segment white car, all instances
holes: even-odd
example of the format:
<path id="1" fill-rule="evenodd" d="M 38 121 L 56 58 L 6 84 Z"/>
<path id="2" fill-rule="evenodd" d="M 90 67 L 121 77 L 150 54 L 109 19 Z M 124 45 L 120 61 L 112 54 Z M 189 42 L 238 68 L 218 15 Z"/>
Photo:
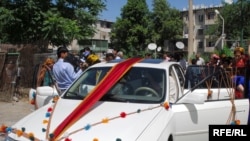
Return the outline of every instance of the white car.
<path id="1" fill-rule="evenodd" d="M 147 59 L 133 58 L 125 60 L 116 60 L 109 62 L 105 62 L 94 65 L 89 68 L 60 96 L 58 100 L 56 99 L 22 119 L 10 128 L 8 128 L 6 140 L 11 141 L 17 140 L 28 141 L 32 138 L 36 141 L 47 140 L 59 141 L 63 140 L 81 141 L 85 140 L 116 141 L 120 140 L 127 141 L 185 141 L 189 140 L 200 141 L 208 141 L 208 137 L 209 125 L 216 124 L 230 124 L 233 122 L 247 125 L 249 106 L 248 98 L 238 99 L 231 99 L 234 93 L 230 93 L 226 96 L 209 96 L 204 92 L 197 92 L 193 89 L 184 93 L 185 78 L 181 66 L 177 63 L 154 59 Z M 206 82 L 214 79 L 209 74 L 201 81 Z M 50 86 L 45 89 L 53 91 Z M 232 112 L 233 107 L 237 110 Z M 220 75 L 215 79 L 220 79 Z M 215 73 L 221 72 L 217 70 Z M 235 115 L 231 114 L 235 111 Z"/>
<path id="2" fill-rule="evenodd" d="M 193 89 L 192 93 L 203 93 L 209 95 L 209 100 L 215 99 L 224 99 L 222 98 L 228 99 L 229 97 L 229 91 L 234 91 L 229 87 L 233 87 L 225 84 L 225 80 L 218 82 L 218 80 L 214 79 L 216 76 L 214 73 L 215 70 L 214 67 L 209 67 L 205 65 L 204 66 L 196 65 L 191 65 L 189 66 L 188 66 L 184 77 L 185 77 L 184 93 L 186 93 L 190 91 L 190 89 Z M 53 97 L 59 95 L 55 85 L 50 88 L 47 88 L 51 86 L 42 86 L 34 88 L 31 88 L 29 92 L 29 100 L 34 106 L 33 100 L 35 99 L 36 104 L 37 108 L 39 108 L 45 105 L 50 101 L 51 101 Z M 202 83 L 198 83 L 201 82 L 207 75 L 213 75 L 215 76 L 210 76 L 210 78 L 214 78 L 206 81 Z M 214 94 L 210 95 L 208 94 L 209 92 Z M 222 76 L 220 76 L 220 78 L 225 78 Z M 223 74 L 218 74 L 221 75 Z"/>

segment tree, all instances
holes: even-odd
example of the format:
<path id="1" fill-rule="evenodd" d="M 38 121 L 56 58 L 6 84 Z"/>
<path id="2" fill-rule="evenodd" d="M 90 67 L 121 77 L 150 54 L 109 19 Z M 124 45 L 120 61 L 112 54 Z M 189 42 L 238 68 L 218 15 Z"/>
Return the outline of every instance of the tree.
<path id="1" fill-rule="evenodd" d="M 123 51 L 124 51 L 126 55 L 131 56 L 139 55 L 140 52 L 144 51 L 147 46 L 149 42 L 149 31 L 148 27 L 149 23 L 149 12 L 148 7 L 145 0 L 128 0 L 126 5 L 121 9 L 121 18 L 117 18 L 117 20 L 114 24 L 112 28 L 111 35 L 111 41 L 114 47 L 119 48 Z"/>
<path id="2" fill-rule="evenodd" d="M 56 12 L 57 11 L 51 12 L 53 11 L 48 11 L 44 16 L 46 20 L 44 22 L 42 30 L 45 34 L 45 39 L 50 39 L 50 42 L 56 45 L 68 45 L 74 39 L 82 39 L 83 37 L 80 32 L 81 32 L 76 20 L 71 20 L 67 18 L 60 16 L 60 13 Z"/>
<path id="3" fill-rule="evenodd" d="M 231 4 L 232 5 L 227 4 L 223 7 L 222 12 L 223 16 L 225 20 L 225 26 L 227 37 L 231 39 L 238 39 L 242 40 L 244 39 L 248 39 L 250 35 L 250 27 L 249 29 L 250 21 L 250 15 L 249 10 L 250 4 L 250 0 L 239 0 L 235 3 Z M 243 47 L 243 44 L 242 45 Z"/>
<path id="4" fill-rule="evenodd" d="M 151 23 L 153 31 L 152 30 L 153 34 L 152 36 L 154 43 L 155 41 L 157 45 L 163 46 L 164 44 L 164 40 L 171 40 L 178 39 L 182 38 L 181 34 L 182 34 L 183 21 L 182 21 L 180 13 L 178 10 L 171 8 L 169 3 L 165 0 L 154 0 L 153 3 L 153 10 L 151 16 Z"/>
<path id="5" fill-rule="evenodd" d="M 237 2 L 230 4 L 228 4 L 224 3 L 222 9 L 221 7 L 220 14 L 222 15 L 224 19 L 224 26 L 226 37 L 226 39 L 231 40 L 241 40 L 241 38 L 245 39 L 249 39 L 250 33 L 250 13 L 248 12 L 250 5 L 250 0 L 238 0 Z M 217 31 L 222 31 L 222 23 L 221 19 L 218 19 L 217 27 L 218 26 L 220 27 L 218 28 L 210 28 L 210 33 L 212 33 L 212 34 L 216 33 L 217 37 L 221 35 L 221 34 L 222 33 Z M 243 36 L 241 35 L 242 33 L 243 35 Z"/>
<path id="6" fill-rule="evenodd" d="M 106 0 L 44 0 L 2 0 L 0 3 L 0 10 L 1 14 L 0 21 L 0 27 L 1 32 L 4 36 L 4 42 L 13 43 L 34 43 L 43 41 L 50 42 L 55 45 L 68 44 L 74 39 L 78 39 L 78 40 L 91 37 L 95 32 L 95 28 L 91 25 L 95 24 L 98 19 L 99 13 L 105 8 L 105 4 Z M 11 18 L 7 19 L 1 18 L 9 16 Z"/>
<path id="7" fill-rule="evenodd" d="M 1 20 L 0 25 L 0 32 L 1 30 L 0 35 L 1 39 L 0 37 L 0 43 L 3 42 L 7 42 L 9 37 L 8 37 L 9 35 L 5 32 L 3 32 L 9 28 L 6 28 L 6 26 L 14 20 L 13 14 L 12 11 L 9 10 L 3 7 L 1 8 L 0 9 L 0 22 Z"/>

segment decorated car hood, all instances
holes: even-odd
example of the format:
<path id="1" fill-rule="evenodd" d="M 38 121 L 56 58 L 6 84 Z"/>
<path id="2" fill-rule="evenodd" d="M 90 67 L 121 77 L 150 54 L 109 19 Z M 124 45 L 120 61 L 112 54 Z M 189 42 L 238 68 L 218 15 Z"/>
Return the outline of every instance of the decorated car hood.
<path id="1" fill-rule="evenodd" d="M 136 140 L 143 131 L 157 115 L 161 111 L 166 109 L 159 104 L 141 104 L 128 103 L 106 102 L 98 102 L 86 115 L 82 117 L 77 121 L 68 129 L 60 136 L 60 140 L 64 140 L 71 139 L 72 141 L 83 140 L 92 140 L 96 139 L 101 140 L 115 140 L 119 139 L 124 140 Z M 28 134 L 39 140 L 46 140 L 46 134 L 50 135 L 65 118 L 71 113 L 73 109 L 77 107 L 80 102 L 76 102 L 76 100 L 71 100 L 59 99 L 56 105 L 52 104 L 49 104 L 43 107 L 24 118 L 14 125 L 13 128 L 24 130 Z M 25 140 L 24 137 L 18 137 L 18 134 L 13 134 L 13 133 L 9 135 L 17 140 Z M 49 112 L 53 110 L 53 112 Z"/>
<path id="2" fill-rule="evenodd" d="M 66 140 L 64 141 L 85 140 L 107 140 L 137 140 L 140 135 L 142 134 L 157 115 L 163 108 L 168 109 L 169 107 L 168 103 L 158 104 L 150 104 L 136 103 L 138 104 L 119 102 L 98 102 L 109 90 L 136 62 L 141 61 L 141 58 L 131 58 L 112 67 L 112 68 L 98 84 L 94 90 L 88 93 L 84 100 L 79 100 L 59 99 L 53 98 L 54 104 L 45 106 L 23 119 L 12 127 L 15 129 L 7 130 L 13 132 L 9 136 L 14 138 L 17 140 L 26 140 L 24 138 L 36 141 L 46 140 L 55 141 Z M 20 137 L 23 139 L 16 139 Z"/>

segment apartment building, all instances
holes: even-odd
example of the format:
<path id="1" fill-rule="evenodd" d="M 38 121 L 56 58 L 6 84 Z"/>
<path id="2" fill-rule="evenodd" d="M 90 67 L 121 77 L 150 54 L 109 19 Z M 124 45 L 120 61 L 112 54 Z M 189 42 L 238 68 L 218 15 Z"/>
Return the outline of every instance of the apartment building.
<path id="1" fill-rule="evenodd" d="M 208 30 L 209 26 L 210 26 L 217 23 L 215 22 L 219 19 L 215 12 L 216 9 L 219 10 L 222 8 L 222 5 L 211 5 L 207 6 L 203 5 L 194 5 L 193 8 L 193 12 L 194 24 L 193 22 L 194 28 L 194 52 L 213 52 L 215 48 L 215 46 L 217 39 L 212 38 L 212 39 L 207 35 L 206 34 L 206 30 Z M 110 34 L 113 23 L 113 22 L 106 20 L 98 20 L 94 26 L 95 26 L 96 30 L 96 32 L 92 38 L 86 42 L 82 43 L 80 42 L 79 44 L 81 49 L 82 48 L 86 46 L 90 46 L 93 51 L 98 52 L 106 51 L 110 42 Z M 184 8 L 181 12 L 184 25 L 183 28 L 183 40 L 180 42 L 183 42 L 185 46 L 182 50 L 176 48 L 176 44 L 174 44 L 178 41 L 170 41 L 166 40 L 163 47 L 164 51 L 171 52 L 182 52 L 187 53 L 188 49 L 187 47 L 188 43 L 188 30 L 189 24 L 188 26 L 189 21 L 188 14 L 188 8 Z M 220 43 L 216 45 L 220 47 Z M 80 44 L 84 44 L 84 46 L 82 45 Z"/>
<path id="2" fill-rule="evenodd" d="M 83 41 L 78 41 L 80 49 L 85 47 L 86 46 L 90 47 L 92 50 L 98 53 L 100 53 L 104 51 L 107 51 L 109 43 L 110 43 L 110 34 L 113 23 L 113 22 L 105 20 L 99 20 L 92 26 L 95 26 L 96 32 L 91 39 Z"/>
<path id="3" fill-rule="evenodd" d="M 212 5 L 208 6 L 202 5 L 196 5 L 198 6 L 193 6 L 193 12 L 194 24 L 193 22 L 194 28 L 194 52 L 213 52 L 215 48 L 215 44 L 217 40 L 218 39 L 212 39 L 208 36 L 205 34 L 208 27 L 214 24 L 216 24 L 217 19 L 218 21 L 218 16 L 215 11 L 216 9 L 219 10 L 222 8 L 222 5 Z M 181 11 L 182 15 L 182 18 L 184 23 L 183 30 L 183 35 L 184 41 L 186 41 L 187 43 L 188 35 L 188 26 L 189 21 L 188 14 L 188 9 L 185 9 L 185 8 Z M 186 44 L 185 44 L 186 46 L 188 45 Z"/>

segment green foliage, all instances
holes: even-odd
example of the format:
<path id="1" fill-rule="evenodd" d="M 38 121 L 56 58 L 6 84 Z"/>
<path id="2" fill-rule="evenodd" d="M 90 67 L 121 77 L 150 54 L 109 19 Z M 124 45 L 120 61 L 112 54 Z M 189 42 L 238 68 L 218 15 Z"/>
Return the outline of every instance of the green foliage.
<path id="1" fill-rule="evenodd" d="M 180 12 L 178 10 L 171 8 L 170 7 L 169 3 L 168 3 L 164 0 L 154 0 L 153 3 L 153 9 L 151 15 L 151 21 L 153 26 L 154 34 L 152 38 L 156 41 L 157 45 L 163 46 L 164 40 L 167 40 L 180 39 L 182 34 L 182 30 L 183 22 L 181 18 Z"/>
<path id="2" fill-rule="evenodd" d="M 222 57 L 233 57 L 233 51 L 229 48 L 225 46 L 222 50 L 215 50 L 214 53 L 215 53 Z"/>
<path id="3" fill-rule="evenodd" d="M 111 41 L 113 46 L 119 48 L 125 52 L 129 56 L 133 56 L 138 55 L 142 56 L 147 49 L 147 45 L 152 42 L 155 42 L 159 46 L 164 46 L 164 40 L 178 39 L 182 37 L 182 28 L 183 24 L 180 13 L 178 10 L 170 8 L 169 4 L 164 0 L 154 0 L 153 4 L 153 8 L 152 12 L 149 11 L 147 6 L 145 0 L 128 0 L 127 4 L 122 8 L 121 18 L 117 18 L 117 20 L 114 24 L 112 28 L 111 34 Z"/>
<path id="4" fill-rule="evenodd" d="M 68 45 L 74 39 L 81 39 L 83 38 L 80 33 L 80 27 L 77 25 L 77 21 L 75 20 L 68 19 L 60 16 L 60 14 L 55 12 L 48 11 L 48 12 L 44 14 L 45 21 L 44 22 L 42 30 L 45 34 L 44 39 L 50 39 L 50 41 L 52 44 L 59 45 Z"/>
<path id="5" fill-rule="evenodd" d="M 0 7 L 0 25 L 1 35 L 3 35 L 2 42 L 17 43 L 34 43 L 44 41 L 48 41 L 56 45 L 68 44 L 74 39 L 78 39 L 78 40 L 91 37 L 95 32 L 95 28 L 91 25 L 95 24 L 100 12 L 105 9 L 105 4 L 106 0 L 14 0 L 12 1 L 4 0 L 0 2 L 1 6 Z"/>
<path id="6" fill-rule="evenodd" d="M 149 28 L 148 30 L 149 21 L 148 14 L 149 16 L 149 11 L 145 0 L 128 0 L 126 5 L 122 8 L 121 13 L 121 18 L 118 18 L 116 22 L 113 26 L 112 28 L 111 37 L 112 45 L 117 48 L 124 51 L 125 54 L 129 57 L 136 55 L 147 47 L 148 42 L 149 44 L 148 38 Z"/>
<path id="7" fill-rule="evenodd" d="M 0 33 L 0 42 L 7 42 L 9 37 L 8 33 L 7 35 L 5 31 L 6 30 L 9 28 L 6 28 L 6 25 L 9 25 L 11 22 L 15 20 L 13 14 L 13 12 L 12 11 L 7 9 L 3 7 L 0 7 L 0 31 L 3 31 L 1 32 Z"/>
<path id="8" fill-rule="evenodd" d="M 229 4 L 225 4 L 225 5 L 221 10 L 220 12 L 224 20 L 225 25 L 224 25 L 226 37 L 226 39 L 233 40 L 240 40 L 241 36 L 241 31 L 243 31 L 243 39 L 248 39 L 250 35 L 250 14 L 249 10 L 250 4 L 250 0 L 239 0 L 230 5 Z M 222 22 L 220 18 L 218 25 L 219 24 L 220 27 L 219 31 L 221 31 L 222 27 Z"/>
<path id="9" fill-rule="evenodd" d="M 226 36 L 226 40 L 235 41 L 240 41 L 242 37 L 242 39 L 249 39 L 250 33 L 250 25 L 249 27 L 250 21 L 250 15 L 249 10 L 250 4 L 250 0 L 237 0 L 239 1 L 232 3 L 234 4 L 229 4 L 223 3 L 224 6 L 220 8 L 219 12 L 224 19 L 224 28 Z M 215 25 L 211 25 L 206 29 L 205 34 L 209 36 L 210 41 L 215 41 L 221 36 L 221 32 L 223 27 L 222 19 L 218 17 L 218 20 L 217 20 Z M 229 51 L 225 51 L 226 54 L 230 54 Z M 248 45 L 244 44 L 246 45 L 240 45 L 244 47 Z M 227 42 L 227 46 L 231 45 Z M 240 34 L 243 33 L 243 36 Z"/>

